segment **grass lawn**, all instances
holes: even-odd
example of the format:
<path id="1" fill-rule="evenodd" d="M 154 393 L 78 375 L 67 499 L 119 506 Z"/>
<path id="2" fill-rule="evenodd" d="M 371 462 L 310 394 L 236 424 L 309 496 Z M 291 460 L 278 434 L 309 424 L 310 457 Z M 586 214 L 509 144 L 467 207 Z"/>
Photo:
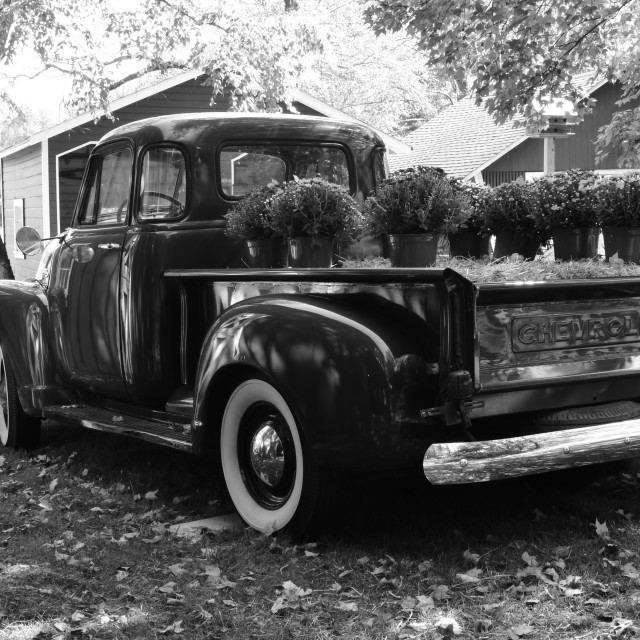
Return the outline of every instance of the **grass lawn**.
<path id="1" fill-rule="evenodd" d="M 570 488 L 578 479 L 574 475 L 454 488 L 433 488 L 422 477 L 382 478 L 355 483 L 349 495 L 348 515 L 339 529 L 302 545 L 284 536 L 266 537 L 244 528 L 181 538 L 169 532 L 168 526 L 229 511 L 218 473 L 207 463 L 175 451 L 110 435 L 45 423 L 42 448 L 34 453 L 3 451 L 0 457 L 0 640 L 118 638 L 137 639 L 182 637 L 195 640 L 267 638 L 504 638 L 508 639 L 613 638 L 640 636 L 640 481 L 634 465 L 602 469 L 597 482 L 583 489 Z"/>

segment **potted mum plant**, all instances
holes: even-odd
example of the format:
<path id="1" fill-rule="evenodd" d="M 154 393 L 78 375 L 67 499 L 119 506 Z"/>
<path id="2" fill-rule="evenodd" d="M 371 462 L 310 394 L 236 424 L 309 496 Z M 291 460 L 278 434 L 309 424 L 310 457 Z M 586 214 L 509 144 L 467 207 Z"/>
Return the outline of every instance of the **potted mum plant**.
<path id="1" fill-rule="evenodd" d="M 366 232 L 371 235 L 388 237 L 390 265 L 398 267 L 420 267 L 433 266 L 436 260 L 438 239 L 444 228 L 445 218 L 464 206 L 464 201 L 461 195 L 455 192 L 450 182 L 441 169 L 430 167 L 416 167 L 395 172 L 392 176 L 382 181 L 365 202 L 363 210 Z"/>
<path id="2" fill-rule="evenodd" d="M 487 187 L 474 183 L 465 183 L 453 177 L 450 181 L 455 192 L 459 193 L 463 199 L 462 207 L 452 209 L 445 219 L 444 228 L 448 238 L 451 257 L 462 256 L 460 257 L 480 258 L 490 253 L 490 239 L 485 227 L 485 200 L 489 192 Z"/>
<path id="3" fill-rule="evenodd" d="M 535 198 L 531 183 L 527 183 L 521 179 L 512 182 L 504 183 L 491 189 L 487 195 L 484 203 L 485 209 L 486 232 L 496 237 L 493 255 L 494 259 L 507 257 L 513 254 L 518 254 L 529 260 L 533 260 L 540 245 L 548 240 L 549 232 L 539 227 L 534 216 Z"/>
<path id="4" fill-rule="evenodd" d="M 549 231 L 553 240 L 555 258 L 561 260 L 592 258 L 597 255 L 599 231 L 598 224 L 598 205 L 595 189 L 597 177 L 592 171 L 573 169 L 566 171 L 556 172 L 538 179 L 534 183 L 537 198 L 536 215 L 539 225 Z"/>
<path id="5" fill-rule="evenodd" d="M 598 219 L 603 231 L 605 257 L 608 259 L 617 253 L 618 257 L 628 262 L 640 263 L 640 173 L 630 173 L 620 176 L 609 176 L 600 178 L 596 188 L 596 193 L 598 204 Z"/>
<path id="6" fill-rule="evenodd" d="M 356 202 L 345 187 L 317 178 L 295 180 L 287 183 L 270 199 L 270 224 L 276 234 L 285 238 L 288 249 L 288 265 L 295 268 L 324 267 L 332 267 L 334 242 L 350 242 L 355 238 L 359 223 L 359 210 Z"/>
<path id="7" fill-rule="evenodd" d="M 276 183 L 272 185 L 255 188 L 234 205 L 225 216 L 227 222 L 226 233 L 229 237 L 245 242 L 246 261 L 249 266 L 259 268 L 270 268 L 279 262 L 277 248 L 279 237 L 273 226 L 272 221 L 271 201 L 275 194 L 281 190 L 282 186 Z"/>

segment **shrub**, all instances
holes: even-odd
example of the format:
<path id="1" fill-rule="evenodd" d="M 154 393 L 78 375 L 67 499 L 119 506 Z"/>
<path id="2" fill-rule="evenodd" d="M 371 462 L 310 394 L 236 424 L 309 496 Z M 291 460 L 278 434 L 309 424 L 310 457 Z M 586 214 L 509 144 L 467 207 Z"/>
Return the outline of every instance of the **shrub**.
<path id="1" fill-rule="evenodd" d="M 282 185 L 275 184 L 270 186 L 258 187 L 252 190 L 241 200 L 234 204 L 231 209 L 225 216 L 227 221 L 226 234 L 233 238 L 241 240 L 269 239 L 276 235 L 273 227 L 271 205 L 274 195 L 282 189 Z"/>
<path id="2" fill-rule="evenodd" d="M 441 169 L 430 167 L 418 167 L 398 171 L 383 181 L 365 201 L 363 212 L 366 230 L 370 235 L 394 234 L 439 233 L 443 231 L 446 217 L 456 211 L 464 207 L 464 200 L 454 189 Z"/>
<path id="3" fill-rule="evenodd" d="M 593 172 L 576 169 L 567 171 L 557 172 L 534 181 L 534 187 L 536 194 L 536 215 L 539 226 L 547 229 L 593 227 L 597 226 L 598 220 L 598 200 L 596 192 L 597 178 Z"/>
<path id="4" fill-rule="evenodd" d="M 291 238 L 303 236 L 311 237 L 318 236 L 334 237 L 341 241 L 347 241 L 355 238 L 360 222 L 360 216 L 357 204 L 345 187 L 321 179 L 314 178 L 291 181 L 285 184 L 270 200 L 271 224 L 276 234 Z"/>
<path id="5" fill-rule="evenodd" d="M 486 232 L 493 235 L 503 232 L 544 242 L 548 240 L 550 236 L 548 230 L 539 226 L 535 218 L 536 197 L 532 183 L 526 183 L 523 179 L 512 182 L 505 183 L 492 188 L 486 196 L 485 205 Z"/>
<path id="6" fill-rule="evenodd" d="M 631 173 L 621 176 L 610 176 L 601 178 L 597 188 L 598 212 L 598 220 L 602 226 L 623 227 L 640 227 L 640 173 Z"/>
<path id="7" fill-rule="evenodd" d="M 480 235 L 485 235 L 485 219 L 486 199 L 490 193 L 490 188 L 475 183 L 463 182 L 455 178 L 450 178 L 450 182 L 453 189 L 462 199 L 462 206 L 452 208 L 445 218 L 444 229 L 447 234 L 454 235 L 470 232 Z"/>

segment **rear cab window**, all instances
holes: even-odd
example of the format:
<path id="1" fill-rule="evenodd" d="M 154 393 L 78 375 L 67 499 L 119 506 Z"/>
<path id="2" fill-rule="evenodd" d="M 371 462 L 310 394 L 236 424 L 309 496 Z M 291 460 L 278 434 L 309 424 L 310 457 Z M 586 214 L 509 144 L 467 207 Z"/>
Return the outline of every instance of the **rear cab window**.
<path id="1" fill-rule="evenodd" d="M 222 147 L 219 154 L 219 178 L 222 194 L 229 199 L 239 198 L 249 193 L 252 189 L 297 179 L 312 178 L 319 178 L 351 189 L 351 177 L 347 155 L 344 149 L 337 145 L 268 144 L 230 144 Z"/>

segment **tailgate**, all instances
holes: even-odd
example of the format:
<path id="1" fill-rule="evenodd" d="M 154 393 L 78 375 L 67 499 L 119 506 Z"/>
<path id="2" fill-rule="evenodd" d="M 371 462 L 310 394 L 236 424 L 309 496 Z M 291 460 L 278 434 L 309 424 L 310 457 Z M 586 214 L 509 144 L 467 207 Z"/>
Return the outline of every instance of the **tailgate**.
<path id="1" fill-rule="evenodd" d="M 535 387 L 629 376 L 640 371 L 640 278 L 570 280 L 536 283 L 478 284 L 477 313 L 479 382 L 483 391 L 491 392 L 514 388 Z"/>

